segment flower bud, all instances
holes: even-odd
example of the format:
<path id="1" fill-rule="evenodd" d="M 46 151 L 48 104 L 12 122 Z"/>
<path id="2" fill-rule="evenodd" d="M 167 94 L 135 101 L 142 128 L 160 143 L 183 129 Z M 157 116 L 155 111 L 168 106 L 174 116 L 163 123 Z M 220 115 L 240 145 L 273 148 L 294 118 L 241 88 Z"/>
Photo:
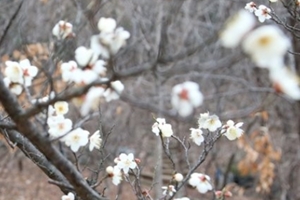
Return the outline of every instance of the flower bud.
<path id="1" fill-rule="evenodd" d="M 183 179 L 183 175 L 179 173 L 176 173 L 176 175 L 175 173 L 173 177 L 176 182 L 181 182 Z"/>

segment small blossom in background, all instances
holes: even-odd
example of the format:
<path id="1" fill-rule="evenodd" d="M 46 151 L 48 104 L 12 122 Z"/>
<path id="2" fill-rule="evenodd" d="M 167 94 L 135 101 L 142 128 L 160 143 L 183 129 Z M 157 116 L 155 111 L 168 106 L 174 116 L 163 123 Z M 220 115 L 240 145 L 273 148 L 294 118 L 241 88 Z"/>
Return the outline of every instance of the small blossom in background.
<path id="1" fill-rule="evenodd" d="M 240 128 L 243 124 L 244 123 L 240 122 L 236 124 L 231 120 L 228 120 L 226 124 L 226 125 L 223 126 L 223 132 L 225 132 L 224 135 L 230 140 L 234 140 L 242 136 L 243 132 L 244 131 Z"/>
<path id="2" fill-rule="evenodd" d="M 250 2 L 246 4 L 245 9 L 252 13 L 257 10 L 257 6 L 254 2 Z"/>
<path id="3" fill-rule="evenodd" d="M 152 126 L 152 132 L 156 134 L 156 136 L 159 136 L 160 130 L 159 126 L 162 126 L 166 124 L 166 122 L 164 118 L 157 118 L 156 121 Z"/>
<path id="4" fill-rule="evenodd" d="M 98 58 L 98 55 L 95 54 L 92 49 L 89 49 L 83 46 L 79 46 L 75 51 L 75 59 L 79 66 L 84 67 L 95 64 Z"/>
<path id="5" fill-rule="evenodd" d="M 72 128 L 72 121 L 69 119 L 65 118 L 61 115 L 56 116 L 48 117 L 47 123 L 49 127 L 48 133 L 49 133 L 52 138 L 56 138 L 60 137 L 69 132 Z M 62 140 L 60 141 L 64 141 L 65 137 L 64 137 L 60 139 Z"/>
<path id="6" fill-rule="evenodd" d="M 213 132 L 215 131 L 222 126 L 222 124 L 217 115 L 209 115 L 209 112 L 201 114 L 200 113 L 200 117 L 198 121 L 199 128 L 207 129 L 211 132 Z"/>
<path id="7" fill-rule="evenodd" d="M 194 109 L 195 108 L 199 106 L 203 103 L 203 96 L 197 83 L 189 81 L 188 81 L 181 84 L 175 85 L 172 90 L 172 94 L 171 101 L 173 108 L 177 110 L 180 116 L 185 117 L 191 115 Z"/>
<path id="8" fill-rule="evenodd" d="M 296 0 L 296 5 L 299 6 L 300 4 L 300 0 Z"/>
<path id="9" fill-rule="evenodd" d="M 69 109 L 69 105 L 68 102 L 64 101 L 57 101 L 59 102 L 55 102 L 54 106 L 55 112 L 57 115 L 66 115 L 64 114 L 68 113 Z"/>
<path id="10" fill-rule="evenodd" d="M 89 139 L 90 143 L 89 145 L 89 149 L 91 152 L 94 148 L 99 149 L 100 149 L 102 140 L 100 135 L 100 131 L 98 129 Z"/>
<path id="11" fill-rule="evenodd" d="M 264 5 L 260 5 L 256 11 L 254 12 L 255 14 L 258 18 L 258 19 L 262 24 L 265 20 L 270 19 L 271 19 L 271 15 L 270 14 L 271 12 L 270 8 L 269 8 Z"/>
<path id="12" fill-rule="evenodd" d="M 115 29 L 117 25 L 115 20 L 112 18 L 103 18 L 103 17 L 99 19 L 98 24 L 98 28 L 100 31 L 101 32 L 108 33 L 112 33 Z"/>
<path id="13" fill-rule="evenodd" d="M 172 185 L 167 185 L 169 186 L 164 186 L 162 187 L 163 191 L 163 195 L 167 195 L 172 196 L 174 192 L 175 193 L 176 192 L 175 187 Z"/>
<path id="14" fill-rule="evenodd" d="M 24 80 L 23 79 L 23 72 L 21 67 L 19 63 L 17 62 L 10 61 L 6 61 L 5 63 L 6 67 L 4 73 L 5 75 L 11 82 L 16 83 L 23 84 Z"/>
<path id="15" fill-rule="evenodd" d="M 229 191 L 223 189 L 222 191 L 215 191 L 215 195 L 217 199 L 218 200 L 225 200 L 223 199 L 228 198 L 232 197 L 232 193 Z"/>
<path id="16" fill-rule="evenodd" d="M 184 178 L 182 174 L 181 173 L 177 173 L 173 175 L 173 179 L 177 182 L 181 182 L 183 179 Z"/>
<path id="17" fill-rule="evenodd" d="M 70 23 L 66 22 L 62 20 L 60 21 L 54 26 L 52 30 L 52 34 L 58 39 L 64 39 L 68 37 L 73 37 L 76 35 L 73 32 L 73 25 Z"/>
<path id="18" fill-rule="evenodd" d="M 131 153 L 127 155 L 123 153 L 121 153 L 118 158 L 119 159 L 117 163 L 117 167 L 121 169 L 126 174 L 128 174 L 130 168 L 131 170 L 132 168 L 132 170 L 136 168 L 137 166 L 137 165 L 134 159 L 134 155 Z"/>
<path id="19" fill-rule="evenodd" d="M 113 184 L 117 186 L 118 185 L 121 183 L 122 179 L 122 174 L 120 169 L 116 166 L 112 167 L 113 166 L 108 166 L 106 169 L 106 171 L 109 177 L 113 178 L 112 179 Z"/>
<path id="20" fill-rule="evenodd" d="M 162 137 L 167 137 L 167 138 L 172 136 L 173 134 L 173 132 L 171 124 L 166 124 L 161 126 L 160 125 L 161 134 L 162 132 Z"/>
<path id="21" fill-rule="evenodd" d="M 219 36 L 220 40 L 222 46 L 226 48 L 234 48 L 238 46 L 247 33 L 251 31 L 254 27 L 256 23 L 255 17 L 251 14 L 244 10 L 242 10 L 227 20 L 225 26 L 221 32 Z"/>
<path id="22" fill-rule="evenodd" d="M 268 0 L 271 2 L 277 2 L 279 0 Z"/>
<path id="23" fill-rule="evenodd" d="M 203 133 L 201 129 L 190 128 L 191 132 L 190 137 L 196 145 L 200 146 L 204 140 Z"/>
<path id="24" fill-rule="evenodd" d="M 4 81 L 5 85 L 9 88 L 11 92 L 17 95 L 21 94 L 23 90 L 23 86 L 27 87 L 31 86 L 32 82 L 32 79 L 37 75 L 38 71 L 37 67 L 31 65 L 28 59 L 24 59 L 26 60 L 22 60 L 18 63 L 19 62 L 7 61 L 5 63 L 6 67 L 4 72 L 5 76 Z"/>
<path id="25" fill-rule="evenodd" d="M 121 81 L 118 80 L 110 83 L 110 87 L 106 89 L 104 93 L 103 94 L 104 98 L 105 96 L 106 102 L 110 102 L 111 100 L 115 100 L 119 99 L 120 95 L 124 89 L 124 86 Z"/>
<path id="26" fill-rule="evenodd" d="M 94 110 L 98 108 L 99 104 L 101 99 L 99 99 L 103 96 L 104 92 L 104 88 L 100 87 L 91 87 L 88 91 L 85 96 L 81 97 L 83 98 L 83 102 L 81 104 L 80 112 L 82 116 L 86 116 L 90 111 L 90 110 Z"/>
<path id="27" fill-rule="evenodd" d="M 64 82 L 69 82 L 73 81 L 73 73 L 78 67 L 76 62 L 72 60 L 73 61 L 65 62 L 67 63 L 62 63 L 60 67 L 62 75 L 62 78 Z"/>
<path id="28" fill-rule="evenodd" d="M 81 146 L 84 146 L 88 143 L 89 139 L 88 138 L 89 132 L 81 128 L 77 128 L 66 135 L 64 140 L 66 145 L 70 147 L 73 152 L 77 152 Z"/>
<path id="29" fill-rule="evenodd" d="M 32 79 L 36 76 L 38 72 L 38 68 L 35 66 L 33 66 L 31 65 L 29 60 L 28 59 L 24 59 L 19 62 L 20 63 L 20 67 L 21 67 L 24 80 L 24 84 L 27 88 L 28 87 L 32 85 Z"/>
<path id="30" fill-rule="evenodd" d="M 196 187 L 199 192 L 201 193 L 205 193 L 212 189 L 212 185 L 210 183 L 210 177 L 204 174 L 200 173 L 193 173 L 190 178 L 189 181 L 189 183 L 192 187 Z"/>
<path id="31" fill-rule="evenodd" d="M 156 134 L 158 137 L 160 132 L 161 132 L 163 138 L 164 137 L 171 137 L 173 134 L 173 132 L 171 124 L 167 124 L 164 118 L 157 118 L 155 123 L 152 126 L 152 132 Z"/>
<path id="32" fill-rule="evenodd" d="M 269 72 L 270 80 L 272 81 L 274 89 L 279 93 L 282 93 L 288 97 L 294 100 L 300 100 L 300 90 L 299 86 L 300 80 L 298 76 L 293 72 L 286 67 L 278 67 L 280 68 L 276 68 L 270 69 L 270 74 Z"/>
<path id="33" fill-rule="evenodd" d="M 73 193 L 69 192 L 68 195 L 63 195 L 61 198 L 61 200 L 75 200 L 75 195 Z"/>
<path id="34" fill-rule="evenodd" d="M 111 18 L 101 18 L 98 22 L 98 26 L 100 33 L 99 35 L 95 35 L 91 37 L 91 47 L 95 53 L 99 56 L 100 54 L 104 59 L 108 59 L 111 55 L 115 55 L 120 49 L 126 45 L 126 40 L 130 38 L 130 33 L 122 28 L 124 27 L 118 27 L 117 29 L 117 24 L 115 20 Z"/>
<path id="35" fill-rule="evenodd" d="M 291 47 L 291 43 L 289 39 L 277 26 L 271 25 L 267 25 L 258 28 L 248 34 L 242 44 L 243 49 L 252 59 L 259 67 L 269 68 L 280 67 L 283 65 L 284 56 L 289 48 Z"/>

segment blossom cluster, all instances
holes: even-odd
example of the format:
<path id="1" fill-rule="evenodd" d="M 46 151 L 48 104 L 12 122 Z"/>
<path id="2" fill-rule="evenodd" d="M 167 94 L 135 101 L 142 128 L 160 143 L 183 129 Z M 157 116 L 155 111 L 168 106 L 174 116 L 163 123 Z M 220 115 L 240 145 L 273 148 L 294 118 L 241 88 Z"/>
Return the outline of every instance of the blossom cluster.
<path id="1" fill-rule="evenodd" d="M 300 96 L 299 79 L 296 74 L 285 65 L 284 58 L 289 48 L 291 48 L 291 43 L 288 37 L 283 32 L 281 29 L 274 25 L 266 25 L 255 28 L 255 19 L 248 11 L 241 10 L 230 20 L 227 23 L 224 29 L 220 34 L 220 40 L 223 46 L 227 48 L 236 48 L 240 43 L 244 51 L 258 67 L 264 68 L 269 70 L 269 75 L 274 87 L 277 92 L 285 94 L 288 97 L 295 100 L 300 100 Z M 253 4 L 246 6 L 249 11 L 250 8 L 257 8 Z"/>
<path id="2" fill-rule="evenodd" d="M 63 81 L 70 83 L 72 82 L 79 85 L 86 85 L 91 83 L 97 80 L 97 79 L 102 80 L 109 80 L 105 77 L 107 68 L 105 66 L 106 62 L 102 60 L 97 60 L 94 62 L 91 61 L 91 59 L 87 59 L 87 62 L 80 60 L 82 58 L 76 58 L 77 64 L 75 61 L 71 61 L 64 63 L 62 63 L 61 67 L 62 77 Z M 94 86 L 90 88 L 88 92 L 84 95 L 78 98 L 76 102 L 81 107 L 80 111 L 82 116 L 87 115 L 91 109 L 96 109 L 100 101 L 100 98 L 103 97 L 107 102 L 118 99 L 120 94 L 124 90 L 124 86 L 121 82 L 117 80 L 110 83 L 110 87 L 105 88 L 104 86 Z M 88 54 L 93 50 L 83 47 L 79 47 L 76 51 L 78 55 L 83 56 L 83 58 L 89 58 Z M 83 67 L 78 67 L 77 63 L 81 63 Z"/>
<path id="3" fill-rule="evenodd" d="M 120 184 L 123 179 L 122 175 L 128 176 L 128 174 L 130 169 L 133 170 L 136 168 L 137 168 L 137 162 L 135 158 L 134 160 L 134 155 L 131 153 L 130 152 L 127 156 L 125 153 L 121 153 L 114 161 L 116 165 L 114 167 L 110 166 L 109 165 L 106 169 L 108 176 L 112 178 L 112 182 L 115 186 L 116 185 Z"/>
<path id="4" fill-rule="evenodd" d="M 5 85 L 9 88 L 11 92 L 17 95 L 21 94 L 23 90 L 23 87 L 28 87 L 32 85 L 32 79 L 36 76 L 38 72 L 38 68 L 35 66 L 30 65 L 30 60 L 26 59 L 24 60 L 19 61 L 21 62 L 7 61 L 5 63 L 6 67 L 4 72 L 5 76 L 4 81 Z"/>
<path id="5" fill-rule="evenodd" d="M 243 132 L 244 131 L 240 128 L 243 124 L 242 122 L 235 124 L 232 120 L 228 120 L 226 124 L 222 126 L 222 124 L 218 116 L 216 115 L 210 115 L 209 112 L 208 112 L 200 114 L 198 121 L 198 128 L 190 128 L 191 133 L 190 136 L 192 140 L 196 145 L 200 146 L 205 139 L 203 135 L 203 130 L 201 129 L 207 130 L 210 132 L 214 132 L 218 130 L 218 129 L 222 127 L 221 132 L 224 136 L 225 136 L 230 140 L 234 140 L 242 136 Z"/>
<path id="6" fill-rule="evenodd" d="M 166 120 L 163 118 L 157 118 L 155 123 L 152 126 L 152 132 L 155 133 L 156 136 L 159 136 L 160 133 L 162 136 L 162 137 L 166 137 L 167 138 L 172 136 L 173 134 L 173 132 L 171 124 L 166 123 Z"/>
<path id="7" fill-rule="evenodd" d="M 259 5 L 257 8 L 257 6 L 254 2 L 250 2 L 246 4 L 245 9 L 252 13 L 254 13 L 258 18 L 258 19 L 261 23 L 266 22 L 264 21 L 272 18 L 270 14 L 271 13 L 271 9 L 267 7 L 264 5 Z"/>
<path id="8" fill-rule="evenodd" d="M 57 39 L 62 40 L 60 39 L 65 39 L 69 37 L 73 37 L 76 35 L 73 32 L 73 25 L 71 23 L 61 20 L 53 27 L 52 32 L 52 33 Z"/>
<path id="9" fill-rule="evenodd" d="M 120 27 L 116 28 L 116 21 L 111 18 L 101 18 L 98 23 L 98 27 L 100 31 L 100 35 L 95 35 L 91 37 L 90 49 L 83 46 L 78 47 L 75 51 L 75 61 L 63 62 L 60 67 L 63 81 L 69 83 L 74 83 L 77 85 L 87 85 L 92 83 L 97 80 L 105 82 L 109 80 L 106 76 L 107 70 L 106 66 L 107 62 L 99 58 L 107 59 L 116 54 L 126 43 L 126 41 L 130 36 L 129 32 Z M 77 103 L 81 108 L 81 115 L 86 116 L 90 110 L 98 108 L 97 107 L 102 96 L 108 102 L 112 100 L 118 99 L 124 89 L 124 85 L 118 80 L 109 83 L 109 87 L 103 86 L 93 87 L 83 96 L 77 99 Z M 53 29 L 53 34 L 59 38 L 64 38 L 72 32 L 72 26 L 68 23 L 60 21 Z"/>
<path id="10" fill-rule="evenodd" d="M 59 139 L 60 141 L 65 143 L 66 145 L 70 147 L 73 152 L 77 152 L 80 147 L 87 145 L 88 142 L 90 142 L 89 149 L 91 152 L 95 148 L 100 149 L 102 140 L 99 131 L 96 131 L 89 139 L 88 137 L 90 133 L 86 130 L 79 128 L 72 130 L 73 123 L 69 118 L 65 118 L 64 114 L 67 114 L 69 110 L 69 106 L 67 102 L 63 101 L 58 101 L 52 106 L 51 104 L 48 108 L 48 115 L 47 124 L 49 128 L 48 132 L 51 138 L 55 139 Z"/>

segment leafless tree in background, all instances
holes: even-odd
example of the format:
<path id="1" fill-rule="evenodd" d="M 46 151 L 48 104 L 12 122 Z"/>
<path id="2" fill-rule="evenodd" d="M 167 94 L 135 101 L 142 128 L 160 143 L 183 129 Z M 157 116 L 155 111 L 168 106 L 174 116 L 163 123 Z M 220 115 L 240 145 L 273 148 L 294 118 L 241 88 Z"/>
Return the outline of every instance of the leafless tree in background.
<path id="1" fill-rule="evenodd" d="M 268 126 L 272 141 L 282 152 L 281 162 L 276 164 L 276 174 L 269 194 L 253 194 L 254 188 L 247 189 L 244 196 L 259 199 L 299 199 L 299 144 L 300 128 L 299 103 L 291 101 L 276 93 L 268 79 L 267 71 L 257 68 L 239 49 L 227 50 L 220 46 L 218 35 L 228 17 L 244 7 L 247 1 L 215 0 L 151 0 L 127 0 L 123 1 L 113 0 L 28 1 L 16 0 L 11 1 L 3 0 L 0 4 L 0 52 L 3 59 L 6 55 L 12 60 L 15 50 L 29 53 L 29 44 L 38 43 L 49 50 L 47 57 L 28 56 L 30 60 L 41 64 L 40 73 L 45 79 L 37 80 L 38 84 L 32 88 L 33 98 L 42 97 L 51 89 L 60 92 L 55 98 L 39 105 L 28 105 L 17 99 L 5 86 L 1 79 L 0 84 L 0 99 L 2 107 L 0 126 L 1 133 L 12 148 L 18 148 L 42 170 L 49 178 L 51 183 L 57 185 L 65 194 L 73 190 L 81 200 L 105 199 L 105 183 L 99 182 L 105 173 L 105 169 L 120 152 L 134 152 L 136 157 L 140 158 L 140 177 L 133 177 L 138 185 L 133 185 L 132 196 L 138 199 L 147 199 L 143 192 L 151 189 L 150 193 L 156 198 L 160 197 L 162 187 L 175 170 L 189 176 L 191 172 L 185 162 L 187 150 L 189 159 L 196 168 L 215 178 L 215 188 L 219 189 L 231 181 L 230 174 L 234 174 L 236 178 L 241 178 L 235 170 L 237 163 L 244 155 L 242 151 L 238 151 L 236 145 L 216 136 L 203 148 L 197 149 L 187 142 L 181 144 L 182 139 L 189 137 L 189 128 L 195 126 L 199 114 L 207 111 L 217 114 L 224 122 L 230 119 L 244 122 L 244 130 L 247 135 L 263 126 Z M 114 80 L 120 80 L 126 85 L 119 101 L 108 103 L 101 103 L 98 111 L 82 119 L 75 106 L 71 112 L 77 126 L 83 126 L 92 131 L 100 129 L 103 137 L 107 138 L 104 149 L 92 155 L 83 151 L 81 156 L 74 156 L 56 142 L 51 142 L 47 134 L 46 122 L 40 120 L 39 113 L 55 102 L 61 100 L 68 101 L 87 92 L 92 84 L 76 89 L 59 85 L 56 81 L 58 77 L 57 66 L 59 62 L 73 59 L 75 49 L 81 45 L 88 46 L 90 36 L 97 33 L 97 23 L 100 17 L 111 17 L 132 34 L 127 44 L 111 61 L 109 67 L 110 80 L 106 84 Z M 298 21 L 299 9 L 293 0 L 285 0 L 273 6 L 275 15 L 270 23 L 278 24 L 289 34 L 294 45 L 287 57 L 299 74 L 299 56 L 300 50 Z M 170 93 L 173 86 L 187 80 L 198 82 L 205 97 L 203 105 L 195 111 L 192 116 L 185 118 L 179 117 L 170 105 Z M 169 147 L 170 154 L 176 167 L 173 167 L 159 138 L 155 138 L 151 132 L 151 126 L 154 122 L 153 116 L 166 118 L 173 125 L 174 133 L 180 140 L 172 138 L 173 145 Z M 62 42 L 56 41 L 51 34 L 52 28 L 61 18 L 74 24 L 76 38 Z M 183 187 L 179 192 L 193 198 L 199 197 Z M 73 163 L 77 163 L 88 176 L 86 180 Z M 128 191 L 119 186 L 120 199 Z M 262 119 L 260 114 L 264 112 L 268 113 L 267 119 Z M 222 171 L 223 180 L 218 179 L 217 171 Z M 270 4 L 266 0 L 255 3 Z M 254 185 L 257 177 L 253 176 L 254 182 L 249 184 Z M 93 85 L 104 84 L 96 81 Z M 212 195 L 204 197 L 210 199 Z"/>

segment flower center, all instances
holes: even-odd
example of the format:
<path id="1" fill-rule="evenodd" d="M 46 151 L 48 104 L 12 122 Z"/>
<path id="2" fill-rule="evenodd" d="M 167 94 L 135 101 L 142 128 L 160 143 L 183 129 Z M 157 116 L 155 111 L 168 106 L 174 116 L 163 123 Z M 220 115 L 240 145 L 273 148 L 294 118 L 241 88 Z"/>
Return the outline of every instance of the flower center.
<path id="1" fill-rule="evenodd" d="M 186 89 L 182 89 L 180 93 L 179 94 L 180 99 L 186 100 L 190 99 L 188 97 L 188 90 Z"/>
<path id="2" fill-rule="evenodd" d="M 271 43 L 271 38 L 268 36 L 263 36 L 265 37 L 261 37 L 259 40 L 259 44 L 262 46 L 266 46 Z"/>

